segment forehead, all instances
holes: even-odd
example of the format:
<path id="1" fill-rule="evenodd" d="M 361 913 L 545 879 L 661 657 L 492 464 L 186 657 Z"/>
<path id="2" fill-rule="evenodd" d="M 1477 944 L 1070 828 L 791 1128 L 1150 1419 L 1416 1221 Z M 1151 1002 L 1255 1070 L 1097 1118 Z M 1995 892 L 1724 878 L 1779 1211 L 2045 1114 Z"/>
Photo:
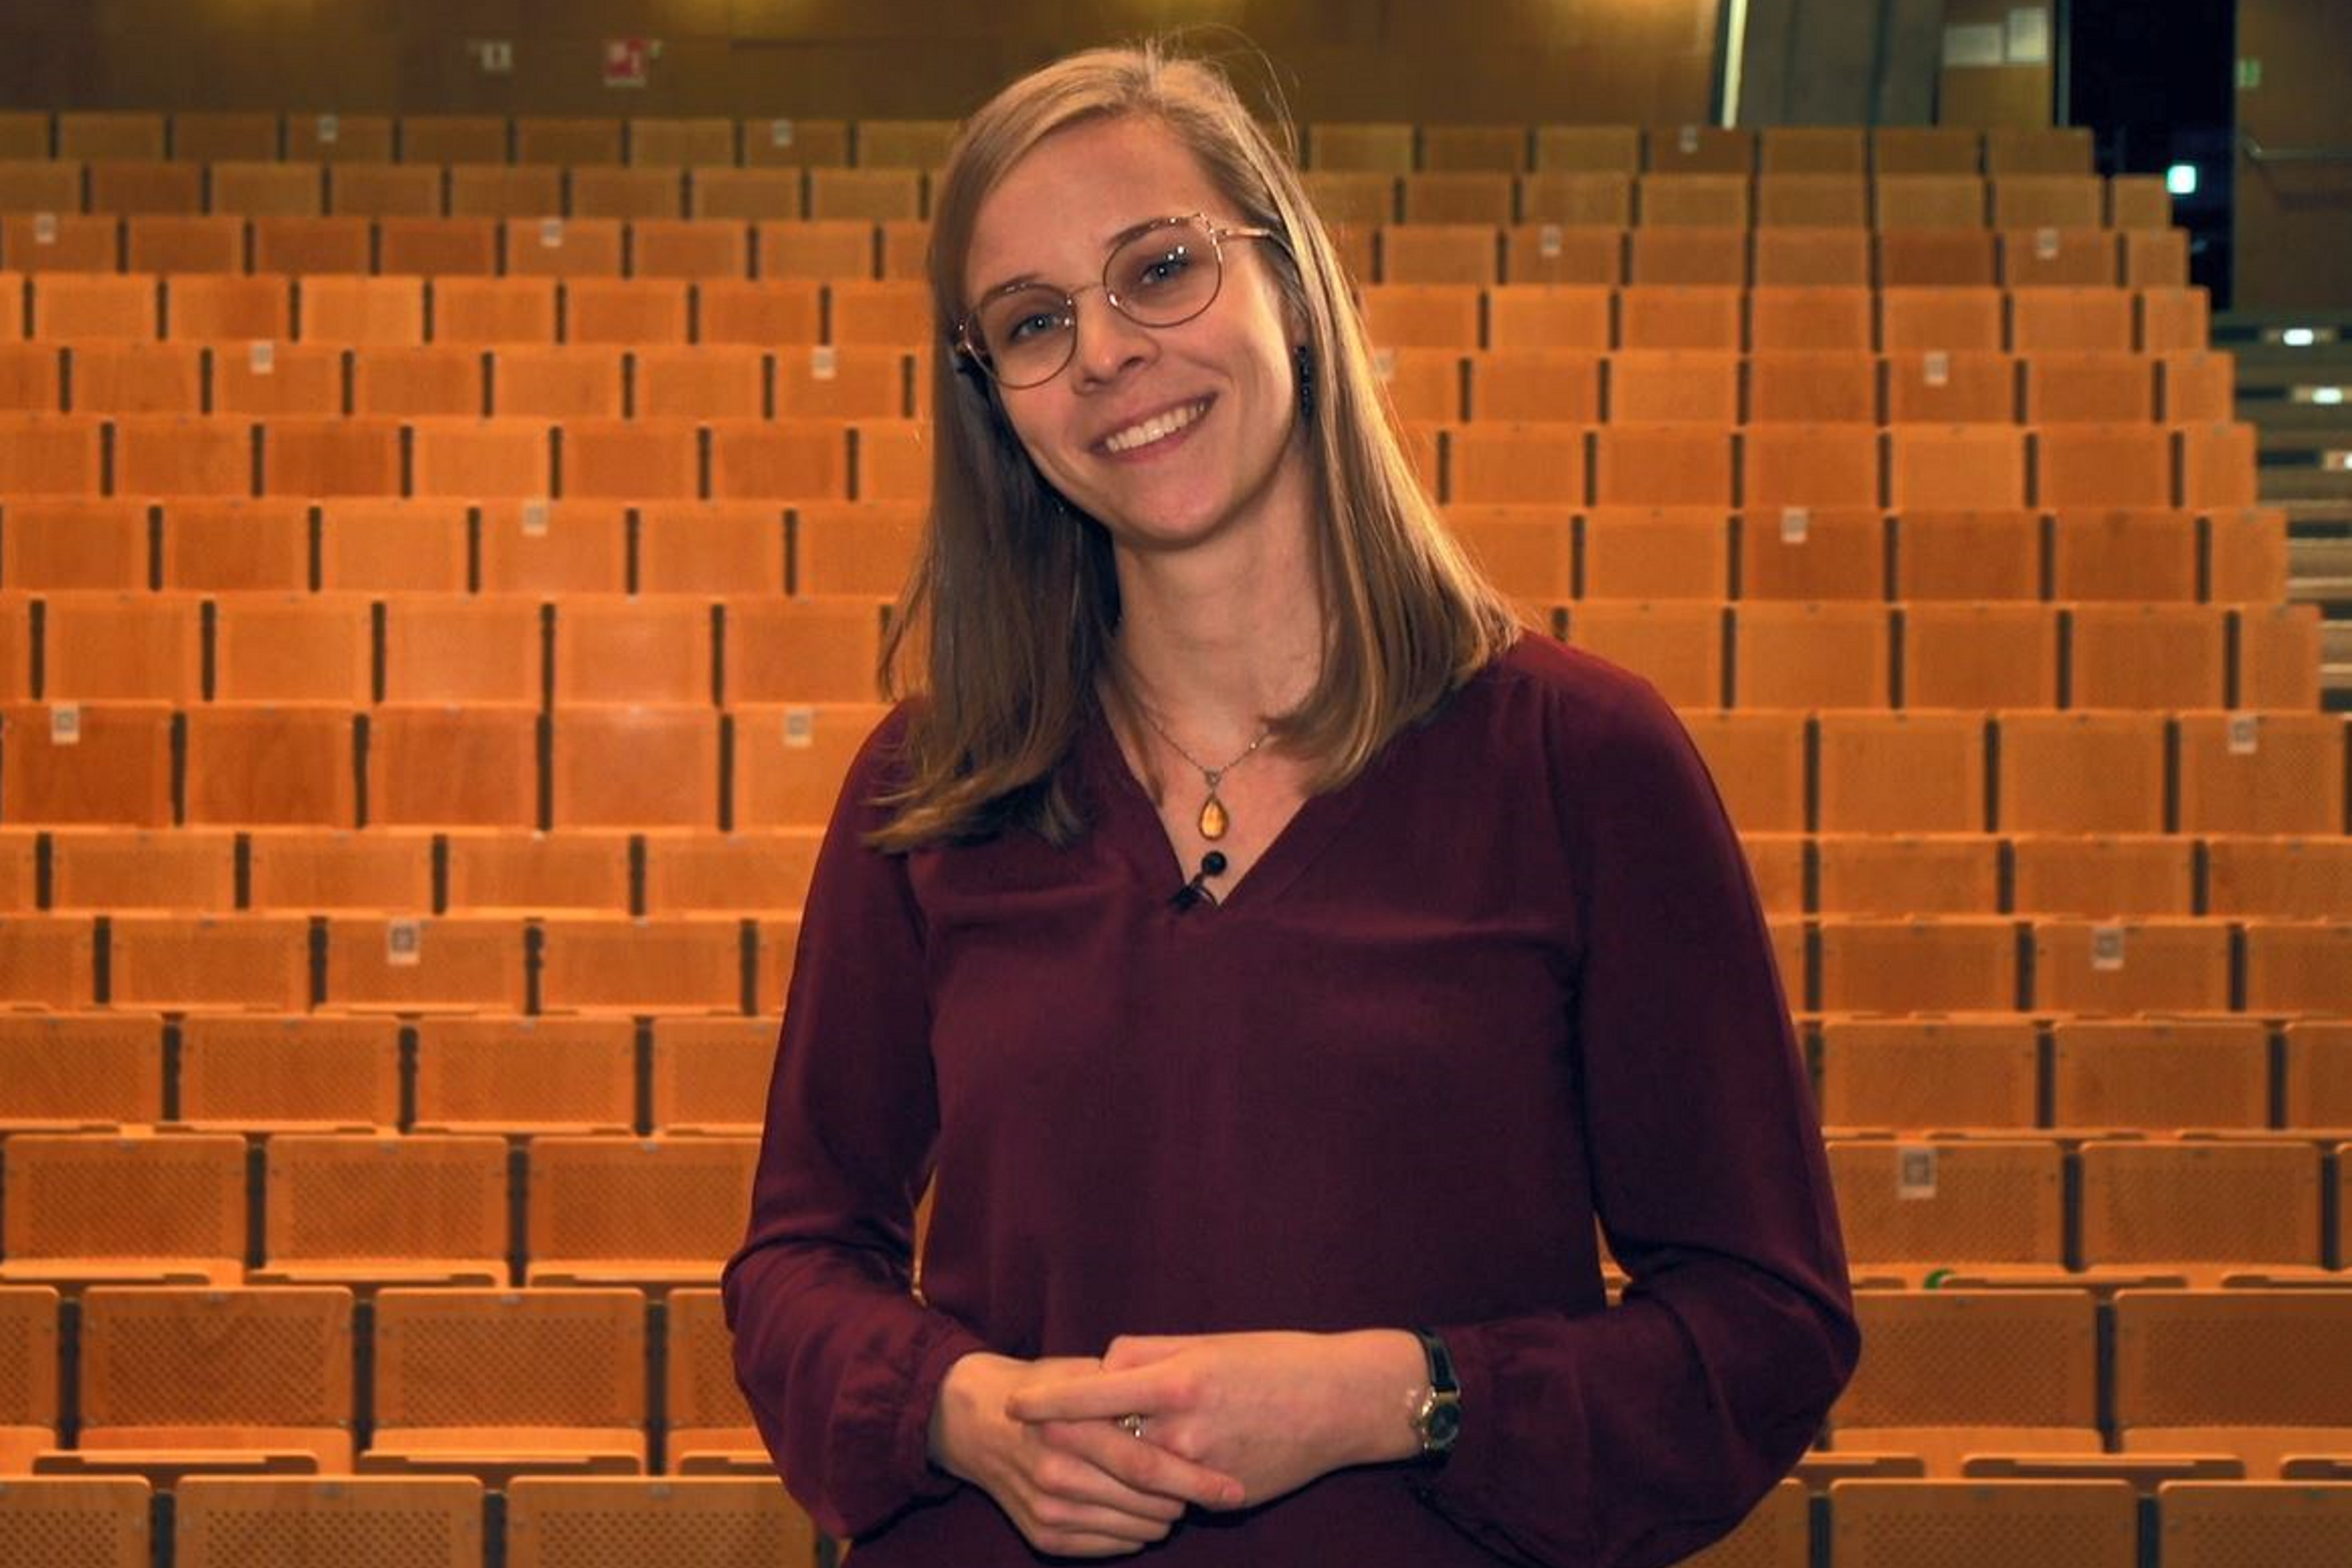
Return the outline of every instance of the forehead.
<path id="1" fill-rule="evenodd" d="M 1077 124 L 1051 133 L 1013 165 L 980 203 L 963 274 L 970 297 L 1014 279 L 1035 278 L 1070 285 L 1098 269 L 1105 248 L 1118 234 L 1155 218 L 1201 212 L 1230 219 L 1229 205 L 1199 162 L 1172 132 L 1157 121 L 1131 116 Z"/>

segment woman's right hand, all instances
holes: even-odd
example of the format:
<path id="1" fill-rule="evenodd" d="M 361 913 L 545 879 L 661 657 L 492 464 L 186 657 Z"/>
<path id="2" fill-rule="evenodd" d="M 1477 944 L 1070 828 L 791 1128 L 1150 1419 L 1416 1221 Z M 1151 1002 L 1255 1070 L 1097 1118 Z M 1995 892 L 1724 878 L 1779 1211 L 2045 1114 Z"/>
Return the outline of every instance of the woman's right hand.
<path id="1" fill-rule="evenodd" d="M 956 1360 L 942 1381 L 929 1425 L 929 1457 L 943 1470 L 986 1490 L 1036 1550 L 1072 1557 L 1129 1554 L 1166 1537 L 1190 1503 L 1210 1508 L 1233 1506 L 1243 1495 L 1238 1480 L 1181 1458 L 1107 1420 L 1024 1423 L 1007 1414 L 1007 1402 L 1015 1391 L 1033 1382 L 1062 1381 L 1100 1370 L 1100 1363 L 1082 1357 L 1028 1361 L 974 1352 Z"/>

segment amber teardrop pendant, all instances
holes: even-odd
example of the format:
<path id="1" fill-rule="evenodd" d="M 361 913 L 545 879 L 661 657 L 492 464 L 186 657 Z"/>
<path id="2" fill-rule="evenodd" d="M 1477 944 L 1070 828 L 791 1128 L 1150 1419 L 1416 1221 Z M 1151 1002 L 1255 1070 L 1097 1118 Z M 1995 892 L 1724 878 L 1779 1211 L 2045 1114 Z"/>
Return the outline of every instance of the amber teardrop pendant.
<path id="1" fill-rule="evenodd" d="M 1222 839 L 1229 829 L 1229 814 L 1213 789 L 1202 805 L 1197 821 L 1198 830 L 1202 838 L 1213 841 Z"/>

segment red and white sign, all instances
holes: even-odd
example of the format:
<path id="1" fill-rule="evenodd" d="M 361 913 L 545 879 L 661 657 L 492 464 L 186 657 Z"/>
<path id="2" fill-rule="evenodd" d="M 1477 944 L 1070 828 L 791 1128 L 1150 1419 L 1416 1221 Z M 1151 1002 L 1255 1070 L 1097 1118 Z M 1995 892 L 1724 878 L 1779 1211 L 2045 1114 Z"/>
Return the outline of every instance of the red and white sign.
<path id="1" fill-rule="evenodd" d="M 608 39 L 604 51 L 603 78 L 606 87 L 642 88 L 647 84 L 651 61 L 659 56 L 659 41 L 639 38 Z"/>

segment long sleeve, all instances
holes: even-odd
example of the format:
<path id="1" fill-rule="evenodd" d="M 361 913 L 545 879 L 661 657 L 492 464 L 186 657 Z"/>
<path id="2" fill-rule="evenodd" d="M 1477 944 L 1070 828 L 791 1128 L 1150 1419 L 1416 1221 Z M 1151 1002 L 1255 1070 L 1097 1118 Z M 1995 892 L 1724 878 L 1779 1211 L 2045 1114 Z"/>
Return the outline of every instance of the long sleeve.
<path id="1" fill-rule="evenodd" d="M 1559 721 L 1548 740 L 1561 793 L 1581 952 L 1574 980 L 1576 1074 L 1593 1201 L 1612 1251 L 1632 1280 L 1619 1307 L 1581 1316 L 1532 1315 L 1444 1327 L 1464 1384 L 1465 1435 L 1426 1500 L 1504 1560 L 1558 1568 L 1641 1568 L 1675 1561 L 1728 1531 L 1801 1454 L 1851 1371 L 1859 1351 L 1835 1215 L 1812 1104 L 1745 861 L 1702 763 L 1671 712 L 1645 685 L 1624 681 L 1600 704 Z"/>
<path id="2" fill-rule="evenodd" d="M 927 1459 L 928 1425 L 940 1381 L 958 1356 L 985 1347 L 969 1330 L 912 1292 L 913 1214 L 932 1158 L 937 1120 L 920 921 L 908 886 L 905 858 L 876 854 L 862 840 L 880 818 L 869 803 L 900 721 L 895 718 L 869 741 L 851 773 L 812 879 L 771 1092 L 748 1237 L 721 1279 L 740 1381 L 779 1471 L 822 1527 L 838 1536 L 863 1534 L 919 1500 L 955 1489 Z"/>

